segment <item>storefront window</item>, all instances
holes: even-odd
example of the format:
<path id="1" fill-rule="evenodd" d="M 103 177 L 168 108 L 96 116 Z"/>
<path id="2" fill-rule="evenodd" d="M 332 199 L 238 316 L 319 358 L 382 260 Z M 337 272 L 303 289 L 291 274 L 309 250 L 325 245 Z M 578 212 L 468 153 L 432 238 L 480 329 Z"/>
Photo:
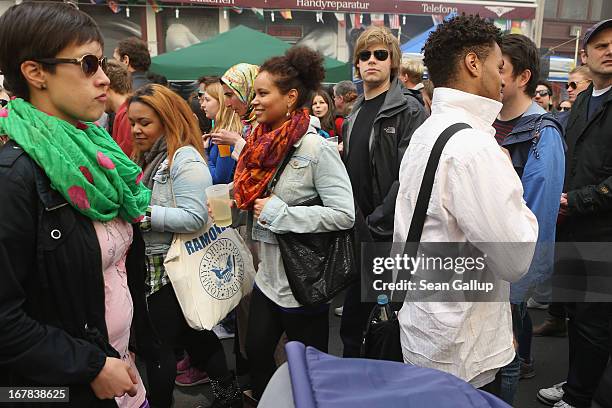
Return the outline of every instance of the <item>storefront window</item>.
<path id="1" fill-rule="evenodd" d="M 126 6 L 122 4 L 117 13 L 113 13 L 109 7 L 105 5 L 90 5 L 84 4 L 79 6 L 80 10 L 88 14 L 96 21 L 102 32 L 105 41 L 104 48 L 104 54 L 109 57 L 113 55 L 113 52 L 120 40 L 134 36 L 142 39 L 142 30 L 140 22 L 142 21 L 145 11 L 144 7 L 130 7 L 130 17 L 127 17 Z"/>
<path id="2" fill-rule="evenodd" d="M 603 0 L 591 0 L 591 8 L 590 19 L 593 21 L 597 21 L 601 20 L 601 16 L 603 4 Z"/>
<path id="3" fill-rule="evenodd" d="M 216 35 L 219 33 L 219 11 L 215 8 L 197 8 L 181 9 L 178 20 L 176 17 L 176 12 L 174 8 L 170 7 L 165 7 L 161 13 L 161 17 L 165 43 L 165 52 L 170 52 L 193 45 Z"/>
<path id="4" fill-rule="evenodd" d="M 544 17 L 548 19 L 553 19 L 557 18 L 558 0 L 546 0 L 545 3 Z"/>
<path id="5" fill-rule="evenodd" d="M 559 18 L 563 19 L 576 20 L 587 20 L 588 16 L 588 7 L 585 7 L 585 0 L 562 0 L 561 5 L 560 11 Z"/>

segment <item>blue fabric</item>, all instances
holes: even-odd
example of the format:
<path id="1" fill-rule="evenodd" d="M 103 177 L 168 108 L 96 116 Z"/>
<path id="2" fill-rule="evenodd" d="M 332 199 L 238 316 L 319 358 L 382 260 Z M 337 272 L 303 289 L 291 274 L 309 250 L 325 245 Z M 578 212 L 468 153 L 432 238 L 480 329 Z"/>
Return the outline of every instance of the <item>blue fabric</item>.
<path id="1" fill-rule="evenodd" d="M 211 144 L 207 151 L 209 160 L 208 161 L 208 165 L 212 178 L 214 184 L 230 184 L 233 180 L 233 174 L 235 162 L 231 155 L 226 157 L 220 157 L 219 154 L 218 146 L 214 144 Z M 233 151 L 233 146 L 231 146 L 229 151 Z"/>
<path id="2" fill-rule="evenodd" d="M 593 115 L 599 111 L 607 97 L 608 92 L 606 92 L 606 93 L 596 97 L 591 95 L 588 106 L 587 116 L 587 120 L 590 120 Z"/>
<path id="3" fill-rule="evenodd" d="M 479 390 L 453 375 L 436 370 L 395 362 L 375 360 L 342 358 L 331 356 L 297 342 L 289 342 L 286 347 L 294 401 L 296 408 L 378 408 L 420 408 L 425 407 L 448 408 L 508 408 L 511 407 L 494 396 Z"/>
<path id="4" fill-rule="evenodd" d="M 517 391 L 520 377 L 520 358 L 517 354 L 512 362 L 505 366 L 501 368 L 501 377 L 500 398 L 510 405 L 512 405 Z"/>
<path id="5" fill-rule="evenodd" d="M 511 292 L 510 299 L 511 303 L 519 303 L 525 300 L 528 291 L 551 276 L 553 271 L 556 224 L 563 184 L 565 167 L 564 144 L 560 130 L 554 127 L 549 126 L 540 130 L 540 136 L 536 145 L 530 150 L 521 179 L 523 185 L 525 202 L 538 220 L 538 239 L 533 259 L 528 273 L 519 280 L 511 285 Z"/>
<path id="6" fill-rule="evenodd" d="M 517 282 L 511 284 L 510 302 L 516 304 L 523 302 L 529 291 L 537 284 L 544 281 L 551 276 L 553 270 L 556 224 L 565 170 L 565 145 L 562 126 L 559 121 L 537 104 L 533 102 L 501 145 L 510 151 L 512 162 L 522 182 L 526 204 L 538 219 L 538 240 L 529 272 Z"/>

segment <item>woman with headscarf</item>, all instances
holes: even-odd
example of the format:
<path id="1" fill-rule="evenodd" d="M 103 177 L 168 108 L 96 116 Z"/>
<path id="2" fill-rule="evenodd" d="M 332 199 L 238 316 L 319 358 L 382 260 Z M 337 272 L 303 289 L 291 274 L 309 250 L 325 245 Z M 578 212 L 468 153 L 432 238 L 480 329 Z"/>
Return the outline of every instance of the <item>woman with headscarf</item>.
<path id="1" fill-rule="evenodd" d="M 248 137 L 257 126 L 255 115 L 251 101 L 255 98 L 254 82 L 259 70 L 259 66 L 246 63 L 240 63 L 230 68 L 222 77 L 221 81 L 225 98 L 225 104 L 227 108 L 231 108 L 236 114 L 240 116 L 243 126 L 242 134 L 224 129 L 219 130 L 211 134 L 213 143 L 220 145 L 226 145 L 233 146 L 232 157 L 237 161 Z"/>

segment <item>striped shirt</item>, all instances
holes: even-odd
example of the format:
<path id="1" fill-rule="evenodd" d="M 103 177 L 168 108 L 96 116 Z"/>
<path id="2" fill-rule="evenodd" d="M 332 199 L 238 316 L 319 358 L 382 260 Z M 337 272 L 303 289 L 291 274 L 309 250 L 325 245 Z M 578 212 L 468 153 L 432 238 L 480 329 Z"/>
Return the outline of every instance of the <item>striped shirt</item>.
<path id="1" fill-rule="evenodd" d="M 519 116 L 515 118 L 508 121 L 502 121 L 497 118 L 493 124 L 496 132 L 495 137 L 498 144 L 501 146 L 505 139 L 512 131 L 514 127 L 518 121 L 522 116 Z"/>

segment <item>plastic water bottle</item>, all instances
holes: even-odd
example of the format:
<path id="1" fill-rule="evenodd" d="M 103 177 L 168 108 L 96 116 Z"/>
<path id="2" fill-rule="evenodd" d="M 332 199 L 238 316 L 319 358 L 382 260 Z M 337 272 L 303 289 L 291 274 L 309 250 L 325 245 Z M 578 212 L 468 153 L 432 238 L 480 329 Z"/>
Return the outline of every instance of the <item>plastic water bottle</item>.
<path id="1" fill-rule="evenodd" d="M 372 312 L 370 320 L 370 325 L 375 325 L 379 323 L 388 321 L 392 319 L 397 318 L 390 308 L 388 296 L 384 294 L 380 294 L 377 299 L 377 305 Z"/>
<path id="2" fill-rule="evenodd" d="M 372 310 L 369 317 L 367 329 L 364 334 L 363 341 L 361 347 L 361 356 L 367 358 L 379 358 L 377 348 L 381 347 L 381 340 L 384 344 L 385 333 L 389 330 L 389 322 L 393 320 L 397 320 L 397 316 L 391 309 L 387 295 L 382 294 L 377 297 L 377 303 Z"/>

